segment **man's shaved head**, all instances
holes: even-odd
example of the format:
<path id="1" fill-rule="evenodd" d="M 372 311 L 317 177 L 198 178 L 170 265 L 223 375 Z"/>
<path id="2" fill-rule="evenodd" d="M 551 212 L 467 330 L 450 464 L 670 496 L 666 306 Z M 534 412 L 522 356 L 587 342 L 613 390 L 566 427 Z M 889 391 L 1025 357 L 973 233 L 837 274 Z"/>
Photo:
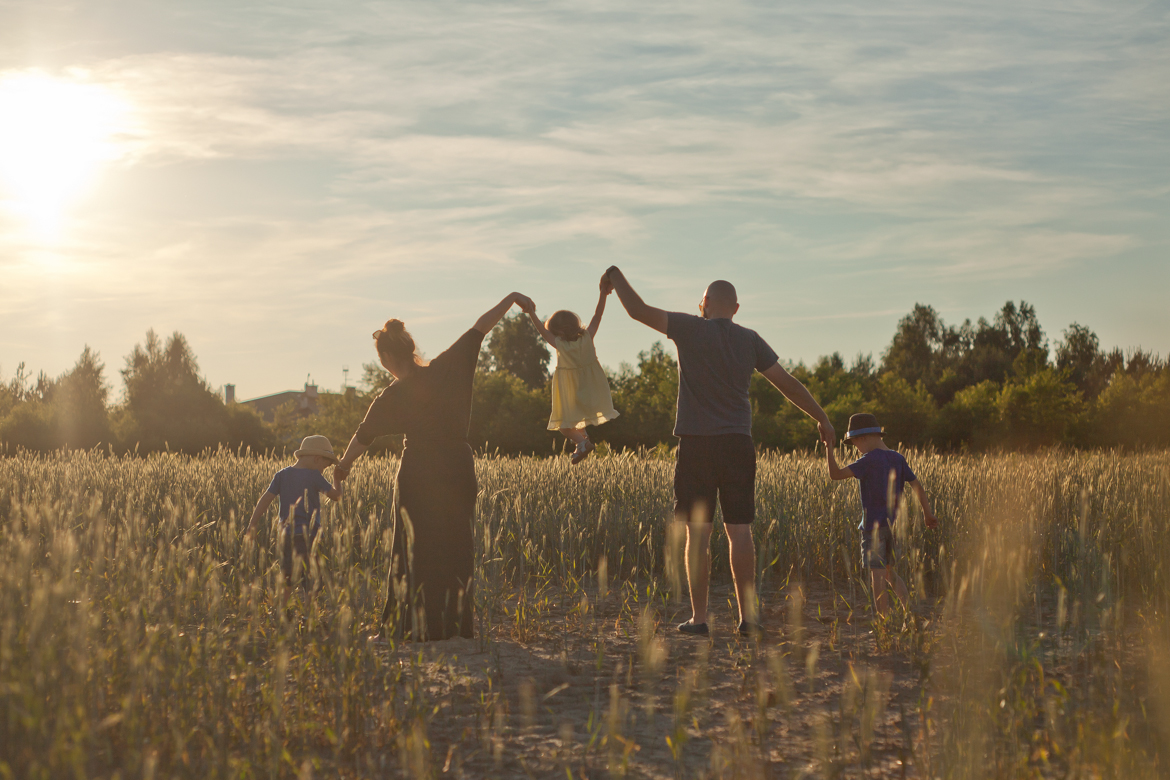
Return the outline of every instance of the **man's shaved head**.
<path id="1" fill-rule="evenodd" d="M 739 308 L 736 291 L 732 283 L 722 280 L 718 280 L 709 284 L 700 307 L 703 316 L 710 319 L 725 318 L 731 319 Z"/>
<path id="2" fill-rule="evenodd" d="M 718 280 L 711 283 L 706 290 L 706 297 L 709 304 L 721 308 L 732 308 L 736 307 L 738 303 L 736 289 L 731 283 L 723 280 Z"/>

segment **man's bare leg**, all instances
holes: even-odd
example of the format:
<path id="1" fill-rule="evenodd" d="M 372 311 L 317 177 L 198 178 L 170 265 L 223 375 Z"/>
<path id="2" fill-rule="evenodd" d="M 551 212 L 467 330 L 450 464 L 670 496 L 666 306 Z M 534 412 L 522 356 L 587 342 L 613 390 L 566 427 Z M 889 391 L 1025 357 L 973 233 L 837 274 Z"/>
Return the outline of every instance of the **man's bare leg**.
<path id="1" fill-rule="evenodd" d="M 693 615 L 692 622 L 698 624 L 707 623 L 709 572 L 709 548 L 712 530 L 712 523 L 687 523 L 686 545 L 687 579 Z"/>
<path id="2" fill-rule="evenodd" d="M 754 602 L 755 596 L 755 568 L 756 562 L 751 523 L 747 524 L 733 524 L 724 526 L 728 536 L 731 566 L 739 613 L 740 622 L 759 623 Z"/>

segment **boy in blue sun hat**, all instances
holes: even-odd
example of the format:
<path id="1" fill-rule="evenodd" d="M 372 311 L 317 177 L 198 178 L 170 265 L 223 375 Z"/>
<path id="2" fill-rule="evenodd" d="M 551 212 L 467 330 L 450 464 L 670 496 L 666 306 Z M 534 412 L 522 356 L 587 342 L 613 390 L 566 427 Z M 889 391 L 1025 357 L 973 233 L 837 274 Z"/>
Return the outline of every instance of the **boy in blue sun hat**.
<path id="1" fill-rule="evenodd" d="M 923 510 L 927 528 L 935 528 L 938 524 L 924 489 L 902 455 L 886 446 L 882 437 L 883 431 L 874 415 L 865 413 L 851 415 L 845 441 L 851 442 L 863 455 L 844 469 L 838 466 L 834 453 L 835 442 L 825 438 L 829 476 L 834 480 L 858 478 L 863 512 L 860 526 L 862 565 L 870 570 L 876 610 L 879 616 L 884 615 L 888 608 L 887 588 L 892 587 L 903 604 L 907 603 L 909 595 L 905 582 L 891 569 L 895 553 L 892 526 L 896 519 L 898 506 L 904 487 L 909 484 Z"/>

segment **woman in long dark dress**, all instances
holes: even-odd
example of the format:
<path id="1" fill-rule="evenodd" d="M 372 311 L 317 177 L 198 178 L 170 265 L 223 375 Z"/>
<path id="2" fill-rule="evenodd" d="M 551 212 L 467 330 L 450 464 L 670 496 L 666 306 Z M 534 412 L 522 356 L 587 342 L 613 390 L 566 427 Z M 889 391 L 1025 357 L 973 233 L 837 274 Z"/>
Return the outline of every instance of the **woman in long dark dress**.
<path id="1" fill-rule="evenodd" d="M 448 349 L 426 364 L 419 357 L 413 340 L 401 321 L 392 319 L 374 335 L 380 362 L 397 380 L 374 400 L 336 469 L 343 480 L 353 463 L 377 436 L 405 433 L 405 445 L 395 482 L 393 509 L 393 544 L 383 624 L 396 617 L 399 629 L 418 641 L 473 636 L 474 598 L 474 551 L 473 522 L 477 491 L 472 449 L 467 442 L 474 374 L 482 340 L 514 304 L 526 312 L 535 310 L 531 299 L 514 292 L 486 313 Z"/>

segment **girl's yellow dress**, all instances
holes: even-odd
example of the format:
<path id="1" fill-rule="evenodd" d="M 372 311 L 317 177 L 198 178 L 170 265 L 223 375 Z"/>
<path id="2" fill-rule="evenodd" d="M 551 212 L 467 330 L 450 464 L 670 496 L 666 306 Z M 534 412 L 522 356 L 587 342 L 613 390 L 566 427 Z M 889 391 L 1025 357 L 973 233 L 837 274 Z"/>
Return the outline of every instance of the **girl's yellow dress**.
<path id="1" fill-rule="evenodd" d="M 557 363 L 551 382 L 552 412 L 548 426 L 549 431 L 564 428 L 583 428 L 588 425 L 597 425 L 614 419 L 620 415 L 613 407 L 607 378 L 597 358 L 592 338 L 587 332 L 583 332 L 576 341 L 567 341 L 555 336 L 555 347 L 557 354 Z"/>

